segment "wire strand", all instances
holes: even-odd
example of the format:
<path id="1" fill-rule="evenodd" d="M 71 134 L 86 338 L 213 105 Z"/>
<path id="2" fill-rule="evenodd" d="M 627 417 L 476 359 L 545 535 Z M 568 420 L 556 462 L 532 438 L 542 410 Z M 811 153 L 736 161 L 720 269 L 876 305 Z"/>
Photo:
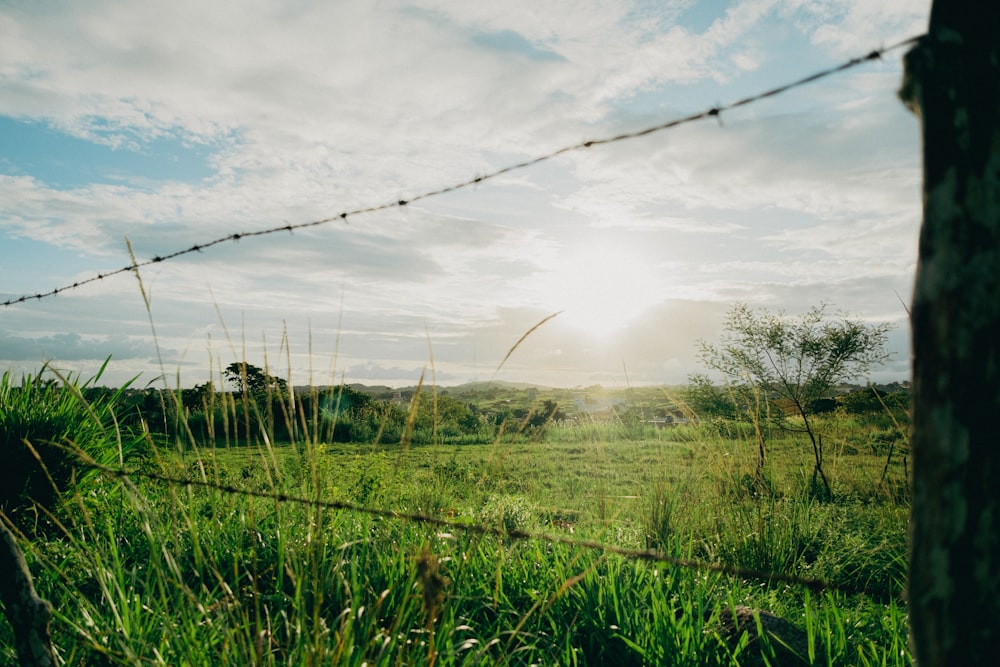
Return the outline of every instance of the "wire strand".
<path id="1" fill-rule="evenodd" d="M 203 251 L 214 246 L 248 238 L 320 226 L 365 214 L 403 207 L 413 203 L 471 187 L 514 171 L 525 169 L 568 153 L 642 137 L 708 118 L 719 118 L 723 112 L 746 106 L 784 93 L 874 60 L 880 60 L 883 55 L 920 41 L 925 35 L 918 35 L 898 42 L 886 47 L 875 49 L 863 56 L 853 58 L 838 65 L 751 96 L 736 101 L 638 130 L 609 137 L 587 140 L 457 183 L 421 193 L 406 199 L 399 199 L 381 204 L 345 211 L 329 217 L 296 224 L 290 224 L 253 231 L 234 233 L 163 255 L 158 255 L 143 261 L 137 262 L 47 291 L 8 299 L 0 303 L 4 307 L 45 299 L 104 279 L 190 254 Z"/>
<path id="2" fill-rule="evenodd" d="M 901 599 L 901 594 L 882 587 L 842 584 L 787 573 L 763 571 L 754 569 L 669 556 L 654 549 L 630 549 L 594 540 L 581 540 L 560 535 L 463 522 L 415 513 L 373 508 L 342 501 L 333 501 L 301 497 L 288 494 L 245 489 L 204 479 L 178 478 L 152 472 L 108 467 L 88 459 L 81 461 L 82 465 L 120 479 L 141 478 L 174 486 L 206 488 L 229 494 L 308 506 L 314 509 L 350 511 L 380 518 L 416 523 L 468 533 L 509 538 L 513 540 L 529 540 L 556 543 L 575 548 L 593 550 L 620 556 L 633 560 L 662 563 L 681 568 L 713 572 L 734 577 L 770 582 L 779 582 L 803 587 L 815 592 L 834 591 L 846 594 L 862 594 L 884 604 Z"/>

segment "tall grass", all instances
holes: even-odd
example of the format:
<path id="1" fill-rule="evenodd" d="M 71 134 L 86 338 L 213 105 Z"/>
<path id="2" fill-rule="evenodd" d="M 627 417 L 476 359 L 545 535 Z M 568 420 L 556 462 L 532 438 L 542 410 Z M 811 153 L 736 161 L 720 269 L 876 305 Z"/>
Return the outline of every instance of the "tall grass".
<path id="1" fill-rule="evenodd" d="M 83 394 L 99 381 L 107 365 L 107 359 L 94 377 L 85 381 L 74 375 L 64 377 L 53 369 L 44 368 L 35 376 L 22 376 L 18 382 L 9 371 L 0 376 L 0 453 L 4 462 L 0 469 L 0 508 L 10 517 L 17 518 L 24 527 L 29 515 L 35 520 L 54 509 L 60 490 L 84 487 L 96 475 L 92 469 L 76 465 L 75 449 L 105 465 L 123 465 L 126 458 L 142 450 L 145 440 L 141 434 L 123 432 L 118 426 L 115 410 L 118 396 L 128 385 L 95 401 L 88 401 Z"/>
<path id="2" fill-rule="evenodd" d="M 812 595 L 794 586 L 606 554 L 592 548 L 461 531 L 463 522 L 515 531 L 548 532 L 636 549 L 655 548 L 666 557 L 829 578 L 835 583 L 897 586 L 905 571 L 905 507 L 894 501 L 815 504 L 805 492 L 803 468 L 791 445 L 772 444 L 769 492 L 749 493 L 740 480 L 754 472 L 753 448 L 708 427 L 685 426 L 653 432 L 630 431 L 615 425 L 549 426 L 546 435 L 524 433 L 514 440 L 462 445 L 391 443 L 374 436 L 368 442 L 330 444 L 300 422 L 295 442 L 275 443 L 265 422 L 253 437 L 203 439 L 191 428 L 178 429 L 176 446 L 154 447 L 144 465 L 165 475 L 211 481 L 217 488 L 162 484 L 153 480 L 92 476 L 85 485 L 65 483 L 62 510 L 53 513 L 54 533 L 21 536 L 39 591 L 55 605 L 54 639 L 64 663 L 72 665 L 412 665 L 737 665 L 750 660 L 751 644 L 721 636 L 720 612 L 736 603 L 770 610 L 789 619 L 811 637 L 817 665 L 909 665 L 904 608 L 858 595 Z M 124 451 L 113 425 L 114 402 L 90 406 L 77 390 L 76 409 L 87 418 L 66 437 L 98 461 L 119 461 Z M 229 487 L 424 514 L 454 521 L 454 529 L 229 492 Z M 7 628 L 0 628 L 0 664 L 16 665 Z M 881 458 L 861 452 L 851 455 L 858 470 L 880 469 Z M 271 419 L 292 419 L 293 410 L 271 410 Z M 53 389 L 40 403 L 70 400 Z"/>

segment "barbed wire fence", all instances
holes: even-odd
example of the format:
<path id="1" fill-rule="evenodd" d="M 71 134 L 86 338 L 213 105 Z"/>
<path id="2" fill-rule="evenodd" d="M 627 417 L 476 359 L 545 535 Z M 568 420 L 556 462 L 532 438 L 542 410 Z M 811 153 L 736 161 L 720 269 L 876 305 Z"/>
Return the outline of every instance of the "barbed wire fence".
<path id="1" fill-rule="evenodd" d="M 218 245 L 263 236 L 321 226 L 376 212 L 405 207 L 411 204 L 475 186 L 506 174 L 531 167 L 565 154 L 642 137 L 710 118 L 721 119 L 722 113 L 762 101 L 882 58 L 886 54 L 916 43 L 924 36 L 918 35 L 871 51 L 866 55 L 852 58 L 840 64 L 793 81 L 735 101 L 634 131 L 597 139 L 587 140 L 557 149 L 545 154 L 449 185 L 417 194 L 411 197 L 344 211 L 326 218 L 251 231 L 237 232 L 169 253 L 141 261 L 135 261 L 123 267 L 105 272 L 49 290 L 7 299 L 0 303 L 0 307 L 7 307 L 32 301 L 39 301 L 101 280 L 194 253 L 198 253 Z"/>
<path id="2" fill-rule="evenodd" d="M 210 489 L 226 494 L 258 498 L 276 502 L 296 504 L 318 509 L 355 512 L 374 517 L 415 523 L 467 533 L 505 538 L 556 543 L 575 548 L 592 550 L 621 556 L 632 560 L 662 563 L 681 568 L 713 572 L 740 578 L 797 585 L 815 592 L 832 591 L 848 594 L 862 594 L 885 604 L 900 599 L 900 593 L 881 586 L 858 585 L 835 583 L 820 579 L 773 571 L 766 571 L 698 560 L 672 557 L 655 549 L 632 549 L 595 540 L 578 539 L 562 535 L 460 521 L 417 513 L 375 508 L 349 502 L 308 498 L 289 494 L 247 489 L 203 478 L 175 477 L 156 472 L 109 467 L 84 457 L 79 457 L 84 466 L 119 479 L 141 478 L 176 487 Z"/>
<path id="3" fill-rule="evenodd" d="M 901 593 L 882 586 L 843 584 L 781 572 L 757 570 L 692 559 L 675 558 L 655 549 L 631 549 L 594 540 L 579 539 L 562 535 L 459 521 L 417 513 L 375 508 L 347 502 L 307 498 L 285 493 L 253 490 L 209 480 L 170 476 L 161 473 L 100 465 L 77 450 L 73 452 L 82 466 L 127 482 L 135 477 L 175 487 L 214 489 L 221 493 L 265 499 L 278 503 L 292 503 L 318 509 L 355 512 L 379 518 L 408 522 L 480 535 L 487 535 L 514 540 L 532 540 L 561 544 L 574 549 L 599 551 L 637 561 L 654 562 L 741 578 L 790 584 L 814 591 L 834 591 L 846 594 L 861 594 L 885 604 L 901 599 Z M 637 130 L 602 138 L 582 141 L 490 172 L 406 198 L 340 212 L 326 218 L 250 231 L 236 232 L 142 261 L 134 260 L 128 265 L 49 290 L 6 299 L 0 306 L 7 307 L 41 300 L 128 272 L 138 273 L 142 268 L 206 250 L 215 246 L 245 239 L 331 224 L 366 214 L 398 208 L 474 186 L 512 172 L 528 168 L 565 154 L 642 137 L 710 118 L 721 119 L 722 113 L 765 100 L 881 58 L 886 54 L 921 41 L 926 36 L 918 35 L 875 50 L 813 74 L 738 100 Z"/>

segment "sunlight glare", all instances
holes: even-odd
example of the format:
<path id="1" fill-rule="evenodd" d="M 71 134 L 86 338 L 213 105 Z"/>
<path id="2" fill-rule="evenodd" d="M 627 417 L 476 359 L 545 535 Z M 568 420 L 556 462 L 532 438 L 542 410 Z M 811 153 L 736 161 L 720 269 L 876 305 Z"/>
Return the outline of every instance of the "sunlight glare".
<path id="1" fill-rule="evenodd" d="M 590 337 L 604 339 L 622 330 L 651 306 L 661 299 L 653 266 L 639 249 L 602 239 L 567 251 L 554 269 L 550 291 L 552 308 L 563 311 L 558 318 L 560 323 Z"/>

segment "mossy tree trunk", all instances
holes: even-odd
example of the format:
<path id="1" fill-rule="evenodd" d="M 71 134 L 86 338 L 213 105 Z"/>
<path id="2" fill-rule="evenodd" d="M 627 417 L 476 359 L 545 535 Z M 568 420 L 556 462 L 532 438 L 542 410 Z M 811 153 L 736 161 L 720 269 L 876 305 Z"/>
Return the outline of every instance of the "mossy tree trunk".
<path id="1" fill-rule="evenodd" d="M 1000 384 L 1000 4 L 993 0 L 934 0 L 928 35 L 906 55 L 902 98 L 921 118 L 924 155 L 924 218 L 919 241 L 919 260 L 911 314 L 913 353 L 913 473 L 912 534 L 909 592 L 912 644 L 919 667 L 995 664 L 1000 640 Z"/>

